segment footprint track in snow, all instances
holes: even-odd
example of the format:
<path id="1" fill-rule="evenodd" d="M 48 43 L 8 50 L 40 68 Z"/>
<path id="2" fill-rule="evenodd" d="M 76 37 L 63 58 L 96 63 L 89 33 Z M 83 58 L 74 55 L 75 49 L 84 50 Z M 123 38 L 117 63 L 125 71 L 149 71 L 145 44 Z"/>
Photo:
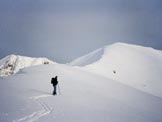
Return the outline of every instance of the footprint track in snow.
<path id="1" fill-rule="evenodd" d="M 52 95 L 41 95 L 37 96 L 34 96 L 29 98 L 37 102 L 42 108 L 42 110 L 36 111 L 29 115 L 23 117 L 17 120 L 12 121 L 14 122 L 32 122 L 36 121 L 40 118 L 52 112 L 53 108 L 51 108 L 44 102 L 39 99 L 42 98 L 43 98 L 51 96 Z"/>

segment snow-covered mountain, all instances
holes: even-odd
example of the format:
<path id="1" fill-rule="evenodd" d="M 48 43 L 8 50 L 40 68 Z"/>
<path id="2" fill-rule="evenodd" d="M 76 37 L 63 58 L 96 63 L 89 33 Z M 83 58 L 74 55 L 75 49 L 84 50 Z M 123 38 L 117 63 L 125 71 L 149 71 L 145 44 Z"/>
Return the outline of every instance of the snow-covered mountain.
<path id="1" fill-rule="evenodd" d="M 152 48 L 133 45 L 121 43 L 114 43 L 116 44 L 109 45 L 94 51 L 94 52 L 90 53 L 71 62 L 70 65 L 75 66 L 81 66 L 84 70 L 98 74 L 108 78 L 112 79 L 141 90 L 155 95 L 158 96 L 162 97 L 162 51 L 156 50 Z"/>
<path id="2" fill-rule="evenodd" d="M 21 69 L 32 66 L 46 64 L 54 64 L 54 62 L 46 58 L 33 58 L 24 56 L 14 55 L 11 55 L 7 56 L 0 60 L 0 77 L 7 76 L 11 75 L 16 73 Z"/>
<path id="3" fill-rule="evenodd" d="M 117 43 L 112 45 L 101 48 L 87 55 L 73 61 L 70 65 L 54 63 L 47 60 L 38 60 L 19 56 L 16 58 L 12 58 L 15 56 L 9 56 L 1 60 L 0 63 L 3 67 L 7 66 L 12 71 L 16 72 L 21 69 L 18 73 L 9 77 L 0 78 L 0 122 L 74 122 L 162 122 L 162 84 L 160 80 L 162 71 L 161 68 L 161 63 L 162 56 L 160 51 L 150 48 L 132 45 Z M 57 75 L 59 83 L 57 87 L 57 95 L 55 96 L 51 95 L 53 91 L 53 87 L 51 83 L 51 78 Z M 50 64 L 48 65 L 38 65 L 40 64 Z M 36 65 L 38 66 L 31 67 L 31 66 Z"/>

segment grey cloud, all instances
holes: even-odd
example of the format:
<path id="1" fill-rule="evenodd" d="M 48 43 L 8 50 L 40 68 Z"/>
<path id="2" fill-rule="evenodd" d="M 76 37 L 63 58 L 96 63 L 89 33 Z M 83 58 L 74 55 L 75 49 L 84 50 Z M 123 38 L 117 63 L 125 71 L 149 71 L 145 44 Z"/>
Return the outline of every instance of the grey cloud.
<path id="1" fill-rule="evenodd" d="M 73 59 L 89 52 L 102 46 L 113 43 L 118 41 L 123 42 L 143 45 L 146 46 L 150 46 L 158 49 L 162 49 L 162 41 L 161 43 L 162 35 L 162 14 L 161 16 L 162 8 L 162 2 L 159 0 L 114 0 L 33 0 L 19 0 L 15 1 L 11 0 L 1 0 L 0 3 L 0 52 L 0 57 L 13 53 L 30 56 L 44 56 L 59 62 L 67 62 Z"/>

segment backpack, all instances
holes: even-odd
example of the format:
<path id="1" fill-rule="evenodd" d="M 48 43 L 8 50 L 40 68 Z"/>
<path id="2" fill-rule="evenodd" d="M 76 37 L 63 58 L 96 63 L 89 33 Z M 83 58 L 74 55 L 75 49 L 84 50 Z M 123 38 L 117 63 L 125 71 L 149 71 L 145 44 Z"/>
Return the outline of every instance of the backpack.
<path id="1" fill-rule="evenodd" d="M 54 78 L 51 78 L 51 84 L 53 84 Z"/>
<path id="2" fill-rule="evenodd" d="M 52 78 L 51 80 L 51 84 L 56 85 L 58 84 L 57 78 Z"/>

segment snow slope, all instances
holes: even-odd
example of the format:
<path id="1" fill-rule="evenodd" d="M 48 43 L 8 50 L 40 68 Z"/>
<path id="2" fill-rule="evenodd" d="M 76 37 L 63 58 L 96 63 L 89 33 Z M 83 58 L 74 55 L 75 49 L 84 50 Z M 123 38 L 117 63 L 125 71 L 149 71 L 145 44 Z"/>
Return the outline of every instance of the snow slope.
<path id="1" fill-rule="evenodd" d="M 162 122 L 162 98 L 141 91 L 126 85 L 120 83 L 90 72 L 87 72 L 79 68 L 72 67 L 65 65 L 55 64 L 53 65 L 41 65 L 33 67 L 23 69 L 15 75 L 3 78 L 0 78 L 0 122 L 33 122 L 35 121 L 40 122 Z M 60 91 L 60 95 L 54 96 L 50 95 L 52 92 L 52 86 L 50 82 L 51 77 L 58 74 Z"/>
<path id="2" fill-rule="evenodd" d="M 103 76 L 120 82 L 138 89 L 157 96 L 162 97 L 162 51 L 156 50 L 152 48 L 144 47 L 140 46 L 121 43 L 117 43 L 110 45 L 99 49 L 89 54 L 79 58 L 71 62 L 70 65 L 75 66 L 81 66 L 84 70 L 98 74 Z"/>
<path id="3" fill-rule="evenodd" d="M 50 59 L 44 58 L 32 58 L 24 56 L 14 55 L 11 55 L 7 56 L 4 58 L 0 60 L 0 77 L 7 76 L 17 73 L 20 69 L 24 69 L 23 68 L 37 65 L 48 64 L 54 64 L 54 62 L 49 60 Z"/>

